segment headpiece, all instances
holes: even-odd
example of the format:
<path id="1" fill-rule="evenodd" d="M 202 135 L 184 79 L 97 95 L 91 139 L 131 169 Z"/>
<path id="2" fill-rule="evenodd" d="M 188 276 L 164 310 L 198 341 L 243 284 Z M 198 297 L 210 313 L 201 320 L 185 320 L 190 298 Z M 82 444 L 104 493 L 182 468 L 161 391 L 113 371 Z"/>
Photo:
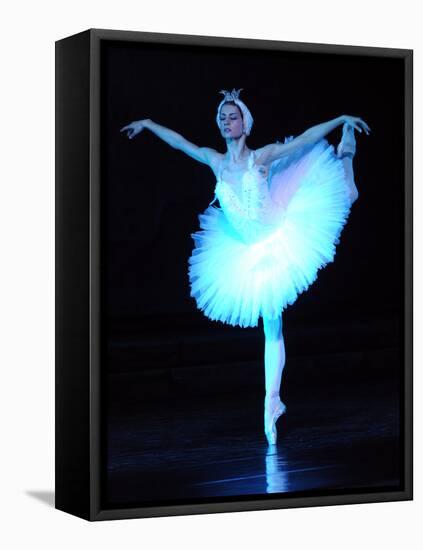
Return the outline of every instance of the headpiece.
<path id="1" fill-rule="evenodd" d="M 243 121 L 244 129 L 246 136 L 250 135 L 251 130 L 253 123 L 253 118 L 249 110 L 245 104 L 239 99 L 239 95 L 242 88 L 238 90 L 233 89 L 232 92 L 226 90 L 222 90 L 218 93 L 224 94 L 224 98 L 219 105 L 217 111 L 216 121 L 219 128 L 220 128 L 220 113 L 222 106 L 226 103 L 230 101 L 234 102 L 240 109 L 243 115 Z"/>

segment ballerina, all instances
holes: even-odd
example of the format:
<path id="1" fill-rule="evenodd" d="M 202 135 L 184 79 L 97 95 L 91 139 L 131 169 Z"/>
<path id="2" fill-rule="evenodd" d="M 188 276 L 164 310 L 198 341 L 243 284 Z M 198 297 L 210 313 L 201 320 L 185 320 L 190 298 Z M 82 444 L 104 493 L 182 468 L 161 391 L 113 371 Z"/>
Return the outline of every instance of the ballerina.
<path id="1" fill-rule="evenodd" d="M 239 99 L 240 90 L 220 91 L 224 96 L 217 109 L 216 122 L 226 145 L 225 153 L 191 143 L 178 133 L 149 119 L 138 120 L 121 128 L 131 140 L 145 128 L 174 148 L 210 167 L 216 178 L 215 197 L 204 213 L 199 216 L 201 230 L 193 234 L 194 246 L 188 269 L 191 291 L 199 309 L 210 319 L 242 327 L 256 326 L 262 316 L 265 341 L 264 348 L 265 393 L 264 404 L 264 430 L 269 446 L 277 443 L 276 421 L 287 410 L 280 397 L 282 375 L 286 359 L 281 312 L 315 281 L 318 270 L 334 259 L 336 246 L 352 205 L 358 199 L 358 191 L 354 181 L 353 160 L 356 150 L 354 130 L 370 135 L 370 128 L 361 118 L 343 115 L 309 128 L 297 137 L 286 138 L 284 143 L 272 143 L 255 150 L 249 149 L 246 142 L 253 126 L 253 117 L 244 102 Z M 342 138 L 336 152 L 324 137 L 342 124 Z M 217 199 L 221 208 L 212 206 Z"/>

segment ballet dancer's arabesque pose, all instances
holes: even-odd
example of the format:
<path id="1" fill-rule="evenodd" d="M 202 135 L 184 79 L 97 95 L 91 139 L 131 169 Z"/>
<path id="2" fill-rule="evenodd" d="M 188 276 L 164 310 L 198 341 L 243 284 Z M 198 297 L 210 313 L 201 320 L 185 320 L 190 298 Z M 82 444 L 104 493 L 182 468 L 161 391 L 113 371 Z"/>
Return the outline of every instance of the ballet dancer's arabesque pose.
<path id="1" fill-rule="evenodd" d="M 180 134 L 149 119 L 135 121 L 121 128 L 131 140 L 146 128 L 172 147 L 209 166 L 216 177 L 215 199 L 199 218 L 202 230 L 192 234 L 195 244 L 189 263 L 191 294 L 204 314 L 213 320 L 243 327 L 258 326 L 258 318 L 262 316 L 265 341 L 264 358 L 265 376 L 264 429 L 269 445 L 277 444 L 276 420 L 287 410 L 280 398 L 281 380 L 286 358 L 282 324 L 282 310 L 295 301 L 298 295 L 309 287 L 316 278 L 318 270 L 334 259 L 336 245 L 353 203 L 358 199 L 358 191 L 354 181 L 353 160 L 356 149 L 354 130 L 370 134 L 370 127 L 359 117 L 343 115 L 309 128 L 297 137 L 286 138 L 284 143 L 271 143 L 255 150 L 248 149 L 247 141 L 254 119 L 245 103 L 239 99 L 240 89 L 231 91 L 222 90 L 224 98 L 217 107 L 216 123 L 227 148 L 224 153 L 191 143 Z M 324 138 L 339 126 L 343 126 L 341 139 L 336 151 Z M 221 208 L 212 206 L 217 198 Z"/>

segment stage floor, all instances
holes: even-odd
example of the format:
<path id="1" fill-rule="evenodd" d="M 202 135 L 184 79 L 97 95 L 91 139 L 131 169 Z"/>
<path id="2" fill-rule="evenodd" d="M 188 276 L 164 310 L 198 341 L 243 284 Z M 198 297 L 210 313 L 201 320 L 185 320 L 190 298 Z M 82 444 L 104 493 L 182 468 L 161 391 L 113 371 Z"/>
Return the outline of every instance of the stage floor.
<path id="1" fill-rule="evenodd" d="M 401 423 L 398 385 L 390 377 L 380 380 L 374 378 L 355 382 L 349 379 L 347 383 L 324 381 L 310 385 L 282 385 L 282 396 L 288 412 L 278 420 L 278 443 L 269 448 L 263 432 L 263 396 L 255 392 L 237 393 L 215 393 L 211 395 L 164 395 L 156 400 L 122 400 L 119 405 L 111 408 L 107 421 L 105 436 L 107 463 L 104 468 L 103 487 L 103 502 L 106 507 L 203 502 L 213 502 L 213 499 L 265 495 L 296 496 L 378 491 L 384 488 L 398 491 L 401 485 Z"/>

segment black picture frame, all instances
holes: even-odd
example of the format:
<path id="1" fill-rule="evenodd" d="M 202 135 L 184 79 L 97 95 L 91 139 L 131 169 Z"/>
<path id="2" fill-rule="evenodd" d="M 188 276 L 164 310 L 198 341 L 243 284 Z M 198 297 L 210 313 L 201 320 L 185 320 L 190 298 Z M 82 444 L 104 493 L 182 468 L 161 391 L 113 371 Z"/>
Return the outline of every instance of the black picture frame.
<path id="1" fill-rule="evenodd" d="M 413 496 L 412 430 L 413 302 L 413 221 L 412 217 L 413 197 L 413 50 L 216 37 L 90 29 L 55 42 L 56 96 L 56 326 L 55 402 L 56 406 L 55 442 L 56 446 L 56 508 L 90 521 L 225 512 L 410 500 Z M 146 49 L 145 57 L 156 47 L 166 46 L 167 51 L 180 47 L 245 51 L 247 53 L 269 51 L 303 55 L 318 54 L 336 57 L 360 56 L 381 60 L 397 60 L 403 79 L 403 133 L 397 141 L 404 162 L 399 161 L 403 180 L 398 183 L 402 199 L 397 203 L 399 219 L 403 221 L 402 245 L 403 259 L 399 267 L 403 305 L 400 320 L 400 375 L 398 379 L 401 441 L 398 462 L 401 473 L 401 481 L 396 490 L 383 487 L 369 491 L 355 489 L 335 494 L 300 494 L 291 496 L 271 495 L 239 499 L 226 497 L 205 502 L 194 500 L 170 504 L 122 505 L 105 507 L 102 499 L 104 456 L 104 445 L 102 428 L 105 397 L 102 346 L 101 318 L 105 295 L 102 291 L 102 247 L 106 238 L 101 218 L 102 138 L 102 67 L 104 46 L 113 44 Z M 175 90 L 184 88 L 184 82 L 173 81 L 168 93 L 177 94 Z M 188 88 L 187 95 L 197 92 Z"/>

